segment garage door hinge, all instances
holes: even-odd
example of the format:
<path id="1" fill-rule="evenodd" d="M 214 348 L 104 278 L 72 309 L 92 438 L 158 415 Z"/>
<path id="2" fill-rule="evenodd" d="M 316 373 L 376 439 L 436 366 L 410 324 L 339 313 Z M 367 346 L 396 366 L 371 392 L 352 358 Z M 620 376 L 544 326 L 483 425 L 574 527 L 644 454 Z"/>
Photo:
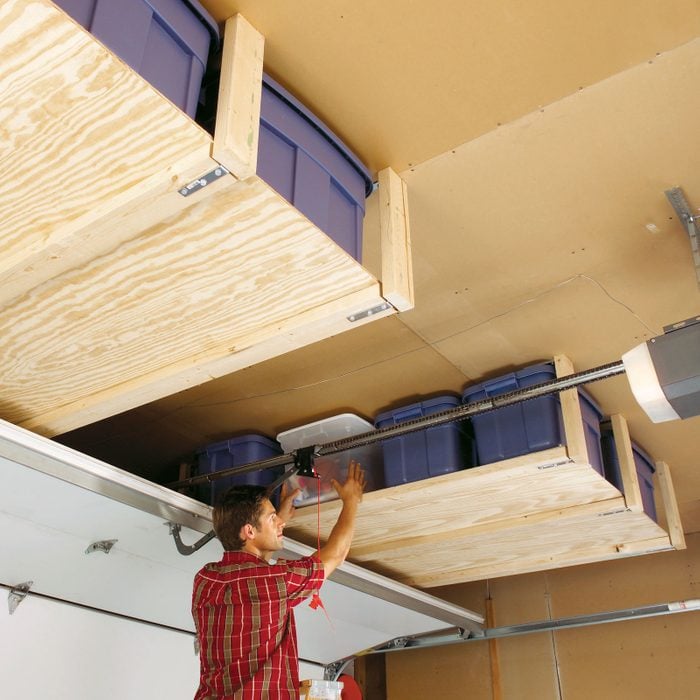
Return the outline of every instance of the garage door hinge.
<path id="1" fill-rule="evenodd" d="M 8 602 L 9 614 L 13 614 L 21 602 L 22 602 L 29 592 L 33 584 L 33 581 L 27 581 L 16 586 L 11 589 L 8 595 Z"/>
<path id="2" fill-rule="evenodd" d="M 85 554 L 90 554 L 98 551 L 107 554 L 109 553 L 114 545 L 119 540 L 115 539 L 108 540 L 97 541 L 89 545 L 85 550 Z"/>

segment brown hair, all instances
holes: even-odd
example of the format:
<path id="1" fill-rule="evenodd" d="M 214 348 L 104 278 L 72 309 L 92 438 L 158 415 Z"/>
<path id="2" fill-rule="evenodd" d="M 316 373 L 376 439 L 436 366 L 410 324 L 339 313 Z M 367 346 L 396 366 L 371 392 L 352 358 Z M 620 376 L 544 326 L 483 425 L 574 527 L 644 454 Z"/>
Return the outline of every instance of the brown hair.
<path id="1" fill-rule="evenodd" d="M 267 491 L 263 486 L 243 485 L 237 485 L 227 490 L 215 506 L 213 512 L 213 526 L 217 536 L 226 551 L 233 551 L 240 550 L 246 542 L 240 539 L 240 529 L 248 523 L 258 528 L 264 500 L 268 497 Z"/>

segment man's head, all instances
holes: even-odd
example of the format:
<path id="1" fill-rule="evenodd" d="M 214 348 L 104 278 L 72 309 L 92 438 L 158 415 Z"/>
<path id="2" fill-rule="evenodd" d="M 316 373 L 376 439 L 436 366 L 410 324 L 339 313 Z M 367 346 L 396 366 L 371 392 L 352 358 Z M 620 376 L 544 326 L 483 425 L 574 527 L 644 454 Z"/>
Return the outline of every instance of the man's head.
<path id="1" fill-rule="evenodd" d="M 214 529 L 225 550 L 230 551 L 246 549 L 265 558 L 282 546 L 281 536 L 284 523 L 279 519 L 264 487 L 248 485 L 233 486 L 226 492 L 213 509 L 213 523 Z"/>

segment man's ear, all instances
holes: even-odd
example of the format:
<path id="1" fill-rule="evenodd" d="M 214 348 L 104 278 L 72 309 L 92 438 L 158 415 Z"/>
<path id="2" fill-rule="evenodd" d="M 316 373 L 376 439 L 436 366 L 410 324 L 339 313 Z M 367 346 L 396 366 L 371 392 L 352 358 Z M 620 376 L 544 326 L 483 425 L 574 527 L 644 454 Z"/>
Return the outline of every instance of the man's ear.
<path id="1" fill-rule="evenodd" d="M 241 541 L 247 541 L 253 539 L 255 536 L 255 528 L 250 523 L 246 523 L 241 529 L 239 535 Z"/>

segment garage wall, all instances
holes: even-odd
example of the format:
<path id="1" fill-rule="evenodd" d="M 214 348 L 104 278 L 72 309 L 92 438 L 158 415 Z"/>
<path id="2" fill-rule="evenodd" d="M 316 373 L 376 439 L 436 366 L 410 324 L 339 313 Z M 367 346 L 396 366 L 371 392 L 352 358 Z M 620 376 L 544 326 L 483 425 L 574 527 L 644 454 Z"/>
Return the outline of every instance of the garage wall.
<path id="1" fill-rule="evenodd" d="M 661 697 L 694 698 L 700 685 L 700 611 L 693 612 L 501 639 L 497 644 L 504 700 L 583 700 L 595 697 L 623 699 Z M 483 612 L 488 589 L 493 602 L 495 627 L 662 603 L 700 597 L 700 532 L 687 536 L 688 550 L 495 580 L 490 582 L 449 587 L 433 591 L 438 595 Z M 431 649 L 397 652 L 386 655 L 387 689 L 388 700 L 423 700 L 427 697 L 449 699 L 492 700 L 492 690 L 488 642 L 473 642 Z"/>

